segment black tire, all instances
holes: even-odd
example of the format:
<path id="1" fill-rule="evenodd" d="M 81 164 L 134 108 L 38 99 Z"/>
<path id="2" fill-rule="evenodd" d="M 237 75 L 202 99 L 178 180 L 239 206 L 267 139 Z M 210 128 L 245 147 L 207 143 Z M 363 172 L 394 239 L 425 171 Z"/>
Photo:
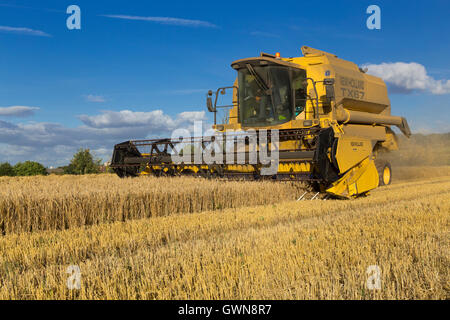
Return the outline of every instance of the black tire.
<path id="1" fill-rule="evenodd" d="M 379 186 L 381 186 L 390 185 L 392 181 L 392 169 L 390 163 L 386 161 L 380 160 L 376 160 L 375 163 L 379 177 Z"/>

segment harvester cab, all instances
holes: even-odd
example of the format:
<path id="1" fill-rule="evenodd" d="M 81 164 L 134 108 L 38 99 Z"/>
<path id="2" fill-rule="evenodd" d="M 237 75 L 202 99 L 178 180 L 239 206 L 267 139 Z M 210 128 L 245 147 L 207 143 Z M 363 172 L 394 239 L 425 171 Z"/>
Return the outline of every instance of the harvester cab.
<path id="1" fill-rule="evenodd" d="M 397 126 L 406 137 L 411 135 L 406 119 L 391 115 L 391 108 L 385 83 L 379 78 L 369 75 L 355 64 L 323 51 L 303 46 L 303 57 L 284 58 L 278 53 L 274 55 L 263 53 L 259 56 L 235 61 L 230 65 L 238 72 L 233 86 L 223 87 L 207 93 L 207 110 L 214 113 L 214 130 L 225 138 L 228 132 L 240 133 L 246 137 L 250 131 L 256 135 L 256 141 L 260 144 L 262 134 L 267 135 L 267 146 L 277 143 L 278 161 L 276 170 L 269 179 L 306 181 L 319 192 L 325 193 L 344 198 L 351 198 L 366 194 L 380 185 L 390 184 L 393 175 L 389 163 L 382 160 L 382 153 L 398 149 L 395 133 L 390 126 Z M 195 157 L 177 164 L 171 158 L 176 152 L 176 145 L 183 141 L 175 139 L 129 141 L 116 145 L 111 165 L 119 176 L 134 176 L 142 174 L 169 175 L 192 174 L 205 176 L 236 177 L 255 179 L 268 178 L 261 175 L 264 165 L 258 158 L 250 160 L 248 140 L 243 150 L 234 149 L 235 155 L 226 160 L 209 163 Z M 218 97 L 232 89 L 232 103 L 228 105 L 218 105 Z M 217 123 L 217 111 L 224 108 L 229 109 L 226 123 Z M 195 137 L 190 140 L 202 146 L 212 141 L 210 137 Z M 244 154 L 239 163 L 227 160 L 239 158 L 239 154 Z M 146 147 L 150 150 L 142 151 Z"/>

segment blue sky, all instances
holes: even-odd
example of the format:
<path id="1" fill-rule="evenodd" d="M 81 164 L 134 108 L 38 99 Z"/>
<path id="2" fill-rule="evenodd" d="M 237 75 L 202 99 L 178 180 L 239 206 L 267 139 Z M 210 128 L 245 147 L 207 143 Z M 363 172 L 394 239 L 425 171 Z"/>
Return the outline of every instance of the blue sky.
<path id="1" fill-rule="evenodd" d="M 372 66 L 384 75 L 391 72 L 390 97 L 394 114 L 406 116 L 415 132 L 449 132 L 450 64 L 450 28 L 446 21 L 450 13 L 450 3 L 446 1 L 308 1 L 258 2 L 164 1 L 14 1 L 0 0 L 0 161 L 16 162 L 30 159 L 57 166 L 68 162 L 74 150 L 80 147 L 89 147 L 100 157 L 107 159 L 115 142 L 131 139 L 165 135 L 174 127 L 190 124 L 189 115 L 196 119 L 210 119 L 210 115 L 201 113 L 205 108 L 205 91 L 233 83 L 235 74 L 229 65 L 234 59 L 258 55 L 261 51 L 299 57 L 301 45 L 305 45 L 331 52 L 360 65 Z M 66 8 L 73 3 L 81 7 L 81 30 L 68 30 L 66 26 Z M 366 9 L 371 3 L 381 7 L 381 30 L 368 30 L 366 26 Z"/>

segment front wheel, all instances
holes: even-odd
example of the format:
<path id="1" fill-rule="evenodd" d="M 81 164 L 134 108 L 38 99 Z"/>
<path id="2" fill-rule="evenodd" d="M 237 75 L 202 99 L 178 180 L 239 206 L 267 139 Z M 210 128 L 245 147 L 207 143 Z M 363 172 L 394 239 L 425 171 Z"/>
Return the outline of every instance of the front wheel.
<path id="1" fill-rule="evenodd" d="M 386 161 L 376 161 L 376 167 L 378 172 L 379 178 L 379 186 L 390 185 L 392 180 L 392 171 L 390 163 Z"/>

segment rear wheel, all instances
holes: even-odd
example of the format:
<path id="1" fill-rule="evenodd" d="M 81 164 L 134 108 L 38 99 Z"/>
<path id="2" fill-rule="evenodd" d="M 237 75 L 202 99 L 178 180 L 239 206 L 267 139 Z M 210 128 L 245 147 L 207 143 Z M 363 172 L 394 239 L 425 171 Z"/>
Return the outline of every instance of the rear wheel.
<path id="1" fill-rule="evenodd" d="M 386 161 L 376 161 L 376 167 L 378 172 L 379 178 L 379 186 L 382 186 L 391 184 L 392 178 L 392 171 L 390 163 Z"/>

